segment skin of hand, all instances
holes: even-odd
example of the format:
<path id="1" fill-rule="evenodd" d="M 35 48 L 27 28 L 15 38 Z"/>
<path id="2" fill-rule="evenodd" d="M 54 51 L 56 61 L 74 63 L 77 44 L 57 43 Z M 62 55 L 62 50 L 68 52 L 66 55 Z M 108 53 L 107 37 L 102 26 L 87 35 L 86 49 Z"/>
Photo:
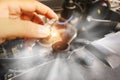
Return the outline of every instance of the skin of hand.
<path id="1" fill-rule="evenodd" d="M 58 19 L 57 15 L 48 7 L 41 3 L 35 0 L 0 0 L 0 13 L 1 11 L 0 16 L 0 43 L 4 42 L 6 40 L 18 38 L 41 38 L 45 37 L 49 35 L 49 29 L 44 26 L 42 21 L 39 16 L 40 15 L 42 15 L 50 19 Z"/>

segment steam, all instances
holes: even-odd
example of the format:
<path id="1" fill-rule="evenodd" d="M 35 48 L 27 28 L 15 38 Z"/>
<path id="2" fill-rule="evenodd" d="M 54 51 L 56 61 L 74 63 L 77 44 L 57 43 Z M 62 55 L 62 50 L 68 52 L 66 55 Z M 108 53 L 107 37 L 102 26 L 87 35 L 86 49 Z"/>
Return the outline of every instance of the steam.
<path id="1" fill-rule="evenodd" d="M 17 80 L 24 80 L 22 79 L 31 80 L 92 80 L 97 78 L 98 79 L 102 79 L 105 73 L 105 70 L 109 71 L 106 69 L 107 65 L 102 62 L 90 51 L 85 48 L 85 47 L 75 49 L 69 53 L 71 53 L 72 54 L 67 54 L 70 52 L 63 52 L 64 54 L 61 53 L 54 57 L 55 56 L 50 54 L 52 53 L 51 50 L 49 48 L 45 48 L 39 45 L 40 46 L 35 47 L 35 48 L 32 53 L 28 56 L 29 55 L 24 55 L 24 57 L 21 57 L 21 61 L 23 62 L 25 66 L 21 69 L 21 66 L 22 64 L 16 62 L 19 67 L 19 69 L 10 69 L 11 73 L 12 72 L 20 73 L 12 78 L 10 79 L 12 80 L 16 79 Z M 119 38 L 118 36 L 120 33 L 117 33 L 117 34 L 106 36 L 108 37 L 100 40 L 97 40 L 93 42 L 88 42 L 88 44 L 89 44 L 98 45 L 96 44 L 102 45 L 106 44 L 107 45 L 113 45 L 114 42 L 115 44 L 115 45 L 119 43 Z M 120 65 L 115 65 L 115 67 L 113 63 L 114 63 L 111 58 L 107 58 L 108 62 L 110 62 L 114 69 Z M 112 36 L 112 38 L 116 39 L 117 41 L 114 40 L 114 41 L 109 38 Z M 33 48 L 31 48 L 32 50 L 35 45 L 35 43 L 33 47 L 33 44 L 31 47 Z M 26 54 L 28 50 L 27 51 L 23 51 L 24 53 L 25 54 Z M 70 55 L 66 58 L 67 57 L 63 57 L 67 55 Z M 112 53 L 113 51 L 115 55 L 116 54 L 115 50 L 114 52 L 113 50 Z M 29 63 L 28 68 L 27 66 L 28 62 Z M 29 59 L 28 58 L 30 59 L 26 61 L 25 59 Z M 16 65 L 12 65 L 15 67 L 16 67 Z M 112 58 L 116 58 L 115 56 Z M 104 39 L 108 39 L 109 40 L 107 40 Z M 111 52 L 111 51 L 109 48 L 110 52 Z M 15 58 L 18 59 L 18 57 Z M 117 60 L 118 62 L 120 61 L 118 60 Z M 108 51 L 108 46 L 107 49 Z M 112 40 L 112 44 L 111 42 Z M 61 56 L 62 54 L 62 58 Z M 27 68 L 23 68 L 25 67 Z"/>

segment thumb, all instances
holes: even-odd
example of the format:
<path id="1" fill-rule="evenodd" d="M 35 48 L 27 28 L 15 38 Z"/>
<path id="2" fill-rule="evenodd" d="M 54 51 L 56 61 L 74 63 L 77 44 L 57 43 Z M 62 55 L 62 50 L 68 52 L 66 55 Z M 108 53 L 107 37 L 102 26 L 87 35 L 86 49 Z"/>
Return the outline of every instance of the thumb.
<path id="1" fill-rule="evenodd" d="M 49 28 L 45 27 L 45 26 L 34 23 L 29 21 L 25 21 L 16 19 L 0 19 L 0 38 L 4 38 L 17 37 L 24 38 L 22 37 L 33 38 L 40 38 L 47 37 L 49 34 Z"/>

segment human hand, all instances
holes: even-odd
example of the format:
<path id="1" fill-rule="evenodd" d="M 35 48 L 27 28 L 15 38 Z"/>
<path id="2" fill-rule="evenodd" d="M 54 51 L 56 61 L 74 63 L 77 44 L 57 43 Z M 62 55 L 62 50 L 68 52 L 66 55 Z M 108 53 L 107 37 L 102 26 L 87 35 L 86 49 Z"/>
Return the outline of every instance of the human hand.
<path id="1" fill-rule="evenodd" d="M 57 15 L 48 7 L 39 2 L 35 0 L 0 0 L 0 13 L 1 11 L 0 16 L 0 43 L 7 39 L 13 39 L 18 37 L 19 38 L 42 38 L 48 36 L 49 32 L 48 28 L 47 28 L 43 25 L 41 24 L 43 24 L 41 19 L 40 19 L 39 15 L 41 15 L 45 16 L 50 19 L 55 18 L 53 19 L 58 19 Z"/>

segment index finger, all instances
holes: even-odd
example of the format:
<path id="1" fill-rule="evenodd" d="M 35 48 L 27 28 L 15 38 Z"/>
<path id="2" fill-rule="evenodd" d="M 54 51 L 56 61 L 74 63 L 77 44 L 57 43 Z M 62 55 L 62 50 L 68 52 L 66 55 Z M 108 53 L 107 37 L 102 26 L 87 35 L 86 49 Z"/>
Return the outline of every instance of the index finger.
<path id="1" fill-rule="evenodd" d="M 54 18 L 57 19 L 58 19 L 58 17 L 54 11 L 47 6 L 37 1 L 32 2 L 31 3 L 29 2 L 30 3 L 27 2 L 23 4 L 20 5 L 22 6 L 20 6 L 22 11 L 27 12 L 35 12 L 39 14 L 43 15 L 50 19 Z"/>
<path id="2" fill-rule="evenodd" d="M 49 18 L 53 18 L 58 19 L 58 17 L 54 11 L 45 5 L 41 3 L 36 4 L 37 8 L 36 7 L 36 12 L 44 15 L 48 17 Z"/>

